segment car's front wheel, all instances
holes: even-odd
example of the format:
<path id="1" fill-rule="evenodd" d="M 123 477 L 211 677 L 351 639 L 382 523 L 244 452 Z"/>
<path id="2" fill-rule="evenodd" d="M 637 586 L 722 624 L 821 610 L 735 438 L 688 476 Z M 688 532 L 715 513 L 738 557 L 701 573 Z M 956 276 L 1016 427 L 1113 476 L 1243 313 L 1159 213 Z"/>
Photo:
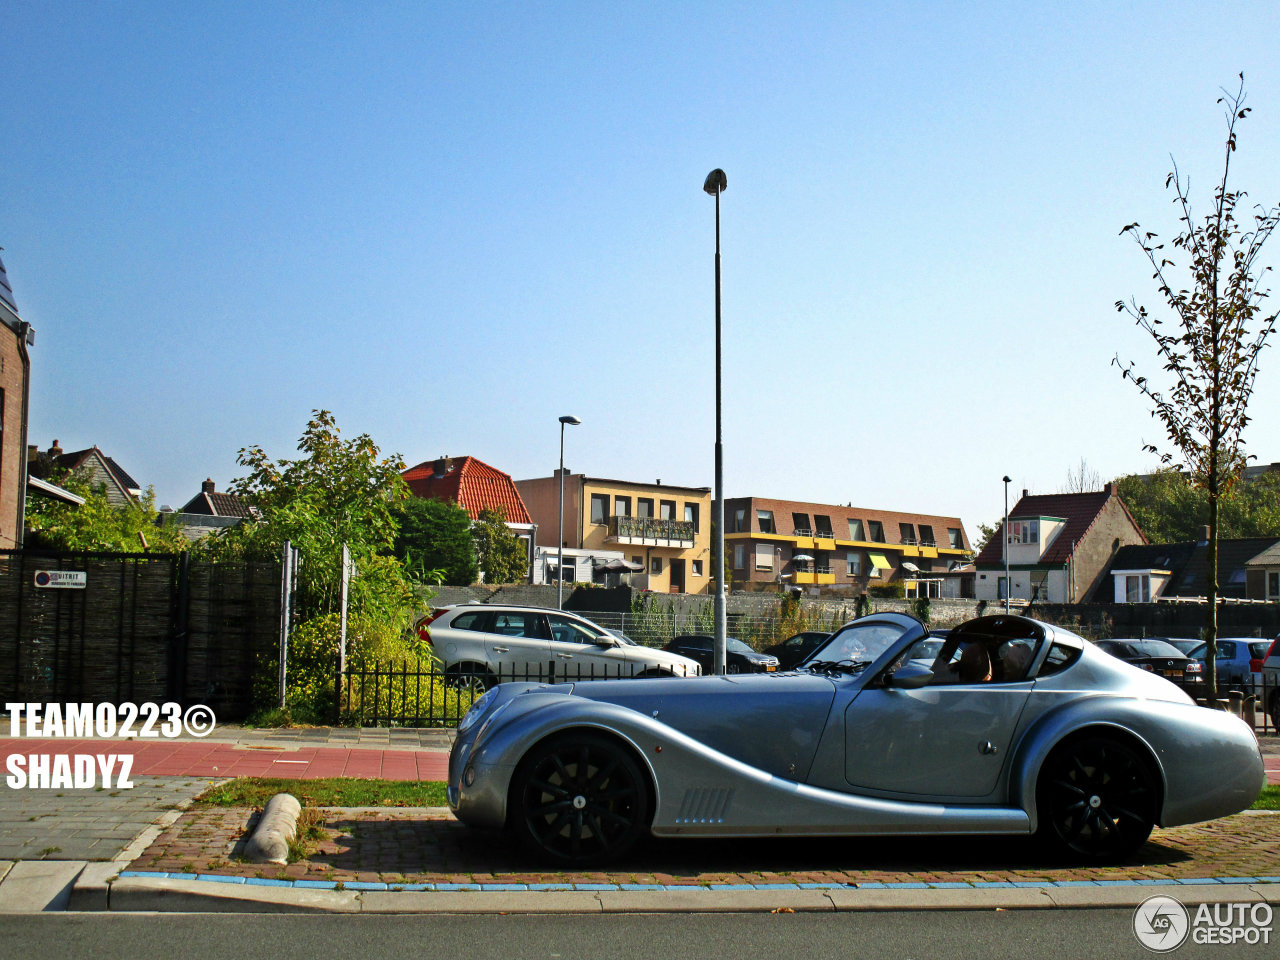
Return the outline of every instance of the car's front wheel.
<path id="1" fill-rule="evenodd" d="M 650 808 L 646 777 L 629 749 L 607 736 L 588 732 L 569 732 L 540 743 L 523 759 L 513 779 L 510 825 L 522 843 L 536 855 L 575 865 L 600 863 L 618 858 L 632 848 L 648 831 Z"/>
<path id="2" fill-rule="evenodd" d="M 1132 746 L 1111 736 L 1087 736 L 1065 742 L 1052 752 L 1041 771 L 1037 786 L 1038 834 L 1058 848 L 1090 861 L 1117 861 L 1142 846 L 1152 831 L 1157 814 L 1158 781 L 1149 761 Z"/>

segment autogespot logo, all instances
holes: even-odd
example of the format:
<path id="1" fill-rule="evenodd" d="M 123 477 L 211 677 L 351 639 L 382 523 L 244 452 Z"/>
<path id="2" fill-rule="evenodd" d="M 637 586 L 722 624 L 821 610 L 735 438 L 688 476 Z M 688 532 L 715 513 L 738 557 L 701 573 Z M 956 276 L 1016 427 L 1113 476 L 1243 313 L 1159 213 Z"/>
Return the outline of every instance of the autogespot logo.
<path id="1" fill-rule="evenodd" d="M 1174 898 L 1166 896 L 1156 896 L 1146 899 L 1136 910 L 1133 919 L 1133 931 L 1140 944 L 1152 952 L 1165 953 L 1175 950 L 1186 941 L 1190 926 L 1190 916 L 1182 903 Z"/>

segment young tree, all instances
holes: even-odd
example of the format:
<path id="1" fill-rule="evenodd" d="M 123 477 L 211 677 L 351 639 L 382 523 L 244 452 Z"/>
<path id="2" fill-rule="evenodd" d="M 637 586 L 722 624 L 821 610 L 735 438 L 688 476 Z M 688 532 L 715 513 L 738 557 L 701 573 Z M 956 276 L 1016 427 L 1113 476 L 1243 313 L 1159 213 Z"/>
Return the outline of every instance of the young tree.
<path id="1" fill-rule="evenodd" d="M 116 505 L 108 501 L 103 484 L 94 485 L 85 478 L 68 472 L 54 476 L 53 482 L 84 498 L 84 505 L 75 505 L 35 497 L 29 498 L 25 521 L 25 543 L 28 548 L 73 551 L 101 551 L 178 553 L 190 549 L 191 545 L 176 524 L 164 523 L 162 515 L 156 511 L 154 490 L 149 486 L 138 502 Z"/>
<path id="2" fill-rule="evenodd" d="M 491 509 L 482 510 L 471 528 L 479 567 L 487 584 L 503 584 L 521 582 L 528 574 L 528 560 L 524 545 L 506 524 L 504 512 Z"/>
<path id="3" fill-rule="evenodd" d="M 1096 492 L 1103 488 L 1101 476 L 1097 471 L 1088 466 L 1087 461 L 1082 457 L 1077 467 L 1069 470 L 1066 483 L 1058 492 L 1067 494 Z"/>
<path id="4" fill-rule="evenodd" d="M 1200 219 L 1193 213 L 1189 180 L 1184 180 L 1175 163 L 1165 188 L 1172 188 L 1181 226 L 1168 253 L 1154 232 L 1144 232 L 1136 222 L 1120 231 L 1133 237 L 1153 267 L 1158 290 L 1172 316 L 1168 324 L 1132 299 L 1118 301 L 1115 306 L 1151 336 L 1171 385 L 1162 391 L 1116 356 L 1112 361 L 1150 402 L 1174 449 L 1161 454 L 1162 463 L 1184 465 L 1194 482 L 1207 491 L 1209 532 L 1206 679 L 1210 690 L 1216 690 L 1215 644 L 1217 635 L 1219 507 L 1223 495 L 1231 488 L 1245 462 L 1241 435 L 1249 420 L 1246 412 L 1257 376 L 1259 356 L 1276 324 L 1277 313 L 1263 314 L 1263 303 L 1270 291 L 1259 283 L 1269 268 L 1258 263 L 1263 248 L 1280 220 L 1280 207 L 1255 206 L 1252 219 L 1237 220 L 1237 208 L 1246 195 L 1230 188 L 1231 161 L 1237 145 L 1236 125 L 1248 116 L 1242 73 L 1238 91 L 1218 99 L 1226 108 L 1227 130 L 1223 168 L 1208 213 Z M 1190 287 L 1180 288 L 1172 277 L 1178 266 L 1171 256 L 1185 257 Z M 1160 453 L 1152 444 L 1145 449 Z"/>
<path id="5" fill-rule="evenodd" d="M 479 575 L 476 547 L 472 534 L 472 521 L 466 511 L 454 504 L 441 500 L 412 497 L 404 503 L 398 515 L 399 531 L 395 538 L 395 551 L 409 569 L 414 571 L 443 570 L 443 582 L 450 585 L 466 586 L 476 582 Z"/>

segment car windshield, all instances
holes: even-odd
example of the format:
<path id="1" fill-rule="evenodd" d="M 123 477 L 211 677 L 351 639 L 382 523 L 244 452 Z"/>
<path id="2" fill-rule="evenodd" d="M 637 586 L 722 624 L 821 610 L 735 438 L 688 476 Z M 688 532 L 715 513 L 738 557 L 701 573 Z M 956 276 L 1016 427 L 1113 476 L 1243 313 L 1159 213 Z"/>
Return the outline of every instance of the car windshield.
<path id="1" fill-rule="evenodd" d="M 1132 655 L 1139 657 L 1166 657 L 1181 658 L 1185 655 L 1175 647 L 1165 641 L 1157 640 L 1134 640 L 1125 642 L 1124 646 L 1132 650 Z"/>
<path id="2" fill-rule="evenodd" d="M 805 662 L 873 662 L 889 649 L 904 633 L 902 626 L 886 623 L 851 624 L 834 634 L 829 641 L 816 650 Z"/>
<path id="3" fill-rule="evenodd" d="M 727 638 L 727 651 L 749 655 L 755 652 L 752 648 L 745 643 L 734 638 Z"/>
<path id="4" fill-rule="evenodd" d="M 624 645 L 636 645 L 635 641 L 621 633 L 613 630 L 604 631 Z"/>

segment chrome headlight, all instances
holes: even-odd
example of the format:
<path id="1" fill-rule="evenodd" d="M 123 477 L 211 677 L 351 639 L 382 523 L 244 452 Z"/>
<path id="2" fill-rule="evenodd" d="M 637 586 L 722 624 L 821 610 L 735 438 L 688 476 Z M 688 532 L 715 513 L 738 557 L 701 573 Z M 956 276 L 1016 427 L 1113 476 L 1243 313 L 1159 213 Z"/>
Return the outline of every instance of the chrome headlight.
<path id="1" fill-rule="evenodd" d="M 483 716 L 496 697 L 498 690 L 496 686 L 487 691 L 479 698 L 475 700 L 457 727 L 457 734 L 462 735 L 475 725 L 478 720 Z"/>

